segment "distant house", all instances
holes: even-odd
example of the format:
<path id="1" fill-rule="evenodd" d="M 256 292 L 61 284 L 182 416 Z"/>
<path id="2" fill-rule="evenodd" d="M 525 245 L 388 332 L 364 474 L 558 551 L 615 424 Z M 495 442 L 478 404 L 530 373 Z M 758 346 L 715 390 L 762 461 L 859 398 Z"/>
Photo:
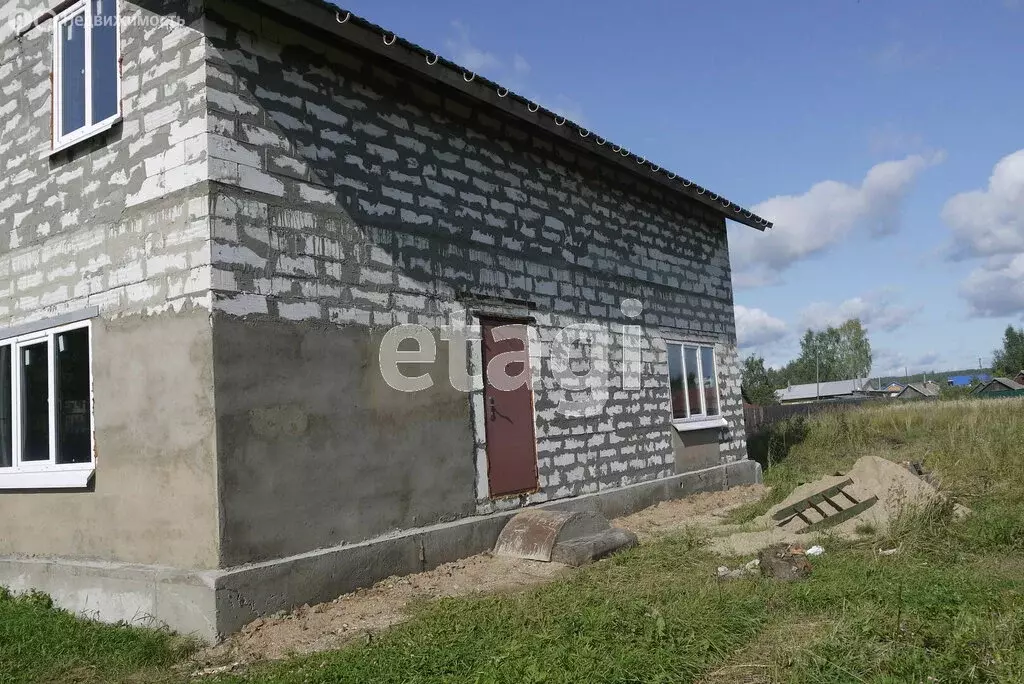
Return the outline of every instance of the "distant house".
<path id="1" fill-rule="evenodd" d="M 983 383 L 989 382 L 992 378 L 992 376 L 988 374 L 977 374 L 975 375 L 958 375 L 947 378 L 947 384 L 951 387 L 968 387 L 974 384 L 976 379 Z M 1024 371 L 1022 371 L 1022 376 L 1024 376 Z"/>
<path id="2" fill-rule="evenodd" d="M 791 386 L 775 392 L 780 404 L 787 404 L 806 403 L 821 400 L 834 400 L 850 398 L 860 395 L 864 395 L 869 389 L 869 379 L 850 380 L 815 383 Z"/>
<path id="3" fill-rule="evenodd" d="M 940 391 L 939 385 L 934 382 L 929 381 L 922 383 L 912 383 L 906 386 L 896 397 L 901 400 L 912 399 L 923 399 L 938 398 Z"/>
<path id="4" fill-rule="evenodd" d="M 997 377 L 981 385 L 972 392 L 972 394 L 979 395 L 1024 390 L 1024 384 L 1008 378 L 1003 378 Z"/>
<path id="5" fill-rule="evenodd" d="M 897 382 L 893 382 L 885 386 L 877 389 L 869 385 L 862 391 L 870 396 L 878 398 L 894 398 L 905 389 L 905 385 Z"/>
<path id="6" fill-rule="evenodd" d="M 1014 381 L 1015 382 L 1019 384 L 1024 385 L 1024 370 L 1022 370 L 1015 376 Z"/>

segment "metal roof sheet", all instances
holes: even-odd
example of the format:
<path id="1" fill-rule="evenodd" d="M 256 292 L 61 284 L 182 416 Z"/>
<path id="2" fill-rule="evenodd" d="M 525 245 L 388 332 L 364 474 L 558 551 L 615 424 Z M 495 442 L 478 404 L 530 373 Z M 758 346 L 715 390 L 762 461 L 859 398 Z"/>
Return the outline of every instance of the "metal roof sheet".
<path id="1" fill-rule="evenodd" d="M 834 381 L 791 386 L 777 391 L 776 395 L 780 402 L 847 396 L 867 389 L 869 379 L 856 379 L 852 380 Z"/>

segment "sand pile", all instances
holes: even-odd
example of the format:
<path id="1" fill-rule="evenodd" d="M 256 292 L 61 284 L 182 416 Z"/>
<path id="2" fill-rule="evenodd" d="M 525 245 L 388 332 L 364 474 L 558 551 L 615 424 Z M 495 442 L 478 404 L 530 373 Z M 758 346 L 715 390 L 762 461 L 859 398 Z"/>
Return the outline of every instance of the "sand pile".
<path id="1" fill-rule="evenodd" d="M 728 555 L 749 555 L 769 546 L 786 543 L 807 545 L 818 531 L 804 532 L 806 528 L 838 513 L 829 503 L 821 503 L 803 511 L 803 518 L 785 514 L 780 521 L 775 515 L 788 511 L 816 494 L 835 491 L 840 485 L 846 494 L 834 494 L 829 497 L 844 507 L 856 505 L 849 499 L 865 503 L 877 498 L 877 502 L 853 516 L 833 526 L 824 523 L 829 532 L 842 535 L 854 535 L 857 529 L 869 526 L 877 531 L 884 531 L 891 520 L 907 506 L 925 504 L 943 495 L 930 483 L 913 472 L 907 467 L 879 457 L 868 456 L 859 460 L 849 472 L 823 478 L 796 488 L 791 495 L 748 526 L 749 531 L 742 531 L 714 538 L 711 546 L 714 551 Z"/>

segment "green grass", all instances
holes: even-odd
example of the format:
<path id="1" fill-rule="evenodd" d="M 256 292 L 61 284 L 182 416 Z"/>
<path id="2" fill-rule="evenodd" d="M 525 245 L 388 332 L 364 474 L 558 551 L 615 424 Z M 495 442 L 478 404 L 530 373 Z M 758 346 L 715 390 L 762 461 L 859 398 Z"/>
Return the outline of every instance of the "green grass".
<path id="1" fill-rule="evenodd" d="M 418 605 L 414 619 L 367 642 L 344 650 L 255 667 L 240 673 L 202 681 L 207 684 L 353 682 L 872 682 L 1024 682 L 1024 467 L 1024 401 L 927 403 L 866 409 L 786 425 L 762 445 L 771 464 L 765 478 L 775 489 L 771 500 L 737 512 L 737 520 L 750 520 L 800 483 L 849 467 L 858 457 L 869 454 L 921 462 L 940 473 L 954 500 L 973 508 L 973 515 L 957 521 L 951 503 L 907 511 L 884 536 L 866 526 L 859 541 L 826 540 L 827 555 L 815 560 L 811 579 L 789 585 L 759 578 L 721 583 L 714 577 L 716 565 L 744 561 L 714 557 L 695 533 L 685 533 L 629 551 L 546 586 L 522 593 L 442 600 Z M 29 600 L 0 600 L 0 680 L 31 682 L 184 681 L 170 666 L 182 656 L 179 642 L 164 634 L 90 625 Z M 898 555 L 879 557 L 877 549 L 898 547 Z"/>
<path id="2" fill-rule="evenodd" d="M 55 609 L 47 596 L 38 594 L 13 597 L 6 591 L 0 588 L 0 682 L 22 683 L 37 682 L 145 682 L 170 681 L 174 675 L 167 670 L 186 657 L 194 645 L 189 641 L 160 631 L 109 626 L 79 619 L 63 611 Z"/>

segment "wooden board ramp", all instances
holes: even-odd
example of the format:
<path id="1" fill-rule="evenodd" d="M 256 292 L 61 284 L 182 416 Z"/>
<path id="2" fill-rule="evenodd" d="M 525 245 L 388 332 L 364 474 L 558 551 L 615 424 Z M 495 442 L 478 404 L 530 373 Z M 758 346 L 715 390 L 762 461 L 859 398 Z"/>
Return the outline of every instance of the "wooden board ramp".
<path id="1" fill-rule="evenodd" d="M 814 494 L 796 503 L 781 509 L 772 516 L 778 527 L 801 533 L 813 532 L 839 525 L 873 507 L 879 500 L 878 495 L 860 501 L 850 492 L 854 484 L 853 479 L 848 479 Z"/>

